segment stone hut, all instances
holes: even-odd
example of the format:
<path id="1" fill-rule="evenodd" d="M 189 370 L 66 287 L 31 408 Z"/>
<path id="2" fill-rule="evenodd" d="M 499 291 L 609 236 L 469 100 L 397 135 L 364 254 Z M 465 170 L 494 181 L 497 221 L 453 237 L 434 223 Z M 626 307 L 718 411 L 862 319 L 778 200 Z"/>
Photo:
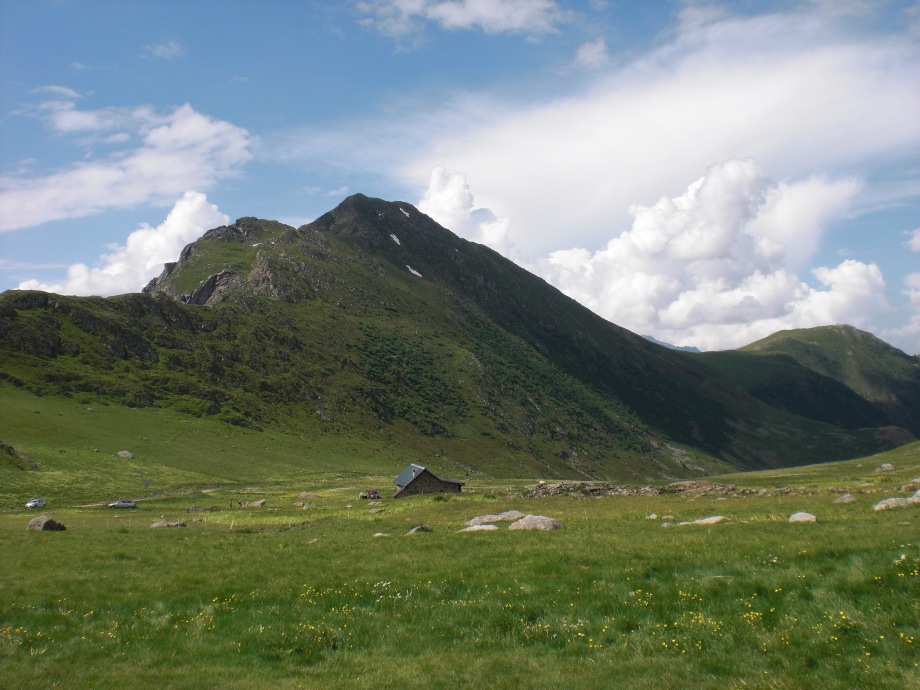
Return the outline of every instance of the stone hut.
<path id="1" fill-rule="evenodd" d="M 422 466 L 412 463 L 401 473 L 395 478 L 394 482 L 398 488 L 393 498 L 429 493 L 461 493 L 463 483 L 455 480 L 438 477 Z"/>

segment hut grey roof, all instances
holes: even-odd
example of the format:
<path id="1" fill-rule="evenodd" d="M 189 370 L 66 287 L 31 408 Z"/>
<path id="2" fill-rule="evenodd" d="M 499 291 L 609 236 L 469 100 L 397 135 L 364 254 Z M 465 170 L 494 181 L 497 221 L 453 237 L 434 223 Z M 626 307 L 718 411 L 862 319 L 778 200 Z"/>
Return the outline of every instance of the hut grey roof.
<path id="1" fill-rule="evenodd" d="M 412 463 L 404 470 L 404 471 L 397 476 L 394 482 L 398 487 L 403 487 L 410 483 L 415 477 L 426 469 L 425 467 Z"/>
<path id="2" fill-rule="evenodd" d="M 398 487 L 402 488 L 406 486 L 410 483 L 419 475 L 423 472 L 427 471 L 426 467 L 411 462 L 408 467 L 395 478 L 394 482 Z M 435 475 L 429 471 L 430 474 L 442 482 L 447 483 L 463 485 L 464 482 Z"/>

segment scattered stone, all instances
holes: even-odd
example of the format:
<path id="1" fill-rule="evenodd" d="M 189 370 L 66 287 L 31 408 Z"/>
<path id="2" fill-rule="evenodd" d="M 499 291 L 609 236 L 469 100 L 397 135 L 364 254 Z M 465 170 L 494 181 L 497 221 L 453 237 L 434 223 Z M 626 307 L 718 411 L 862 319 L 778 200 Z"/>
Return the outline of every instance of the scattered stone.
<path id="1" fill-rule="evenodd" d="M 910 506 L 910 500 L 906 498 L 889 498 L 878 502 L 873 506 L 873 510 L 878 511 L 902 507 Z"/>
<path id="2" fill-rule="evenodd" d="M 511 510 L 495 515 L 485 515 L 472 518 L 465 523 L 468 526 L 472 526 L 488 524 L 503 521 L 508 521 L 512 522 L 525 517 L 525 514 L 516 510 Z"/>
<path id="3" fill-rule="evenodd" d="M 381 501 L 379 500 L 373 500 L 367 503 L 368 506 L 377 506 L 381 505 Z"/>
<path id="4" fill-rule="evenodd" d="M 727 519 L 724 516 L 718 515 L 714 516 L 711 516 L 693 521 L 686 521 L 678 523 L 679 526 L 690 525 L 709 525 L 716 524 L 723 521 Z"/>
<path id="5" fill-rule="evenodd" d="M 890 463 L 883 463 L 877 468 L 876 472 L 891 472 L 895 470 L 895 466 Z"/>
<path id="6" fill-rule="evenodd" d="M 816 516 L 812 514 L 805 512 L 798 512 L 791 514 L 788 520 L 790 523 L 805 522 L 816 522 Z"/>
<path id="7" fill-rule="evenodd" d="M 158 521 L 151 524 L 149 528 L 183 528 L 187 527 L 186 523 L 182 521 Z"/>
<path id="8" fill-rule="evenodd" d="M 370 514 L 376 514 L 380 513 L 384 511 L 384 509 L 379 507 L 374 507 L 376 508 L 371 508 L 369 511 Z"/>
<path id="9" fill-rule="evenodd" d="M 390 535 L 386 533 L 378 532 L 376 533 L 372 536 L 376 538 L 379 537 L 389 537 Z"/>
<path id="10" fill-rule="evenodd" d="M 247 509 L 254 509 L 263 508 L 266 503 L 266 499 L 260 499 L 253 502 L 243 504 L 242 508 Z"/>
<path id="11" fill-rule="evenodd" d="M 406 534 L 409 535 L 421 533 L 432 532 L 432 528 L 426 525 L 422 524 L 414 527 L 410 529 Z"/>
<path id="12" fill-rule="evenodd" d="M 574 498 L 613 496 L 652 496 L 666 494 L 677 494 L 689 497 L 714 496 L 733 497 L 787 495 L 811 495 L 817 492 L 813 489 L 782 487 L 774 489 L 741 487 L 732 485 L 699 480 L 685 480 L 671 483 L 663 487 L 649 486 L 640 487 L 599 483 L 562 483 L 554 485 L 541 483 L 523 493 L 523 498 L 536 498 L 548 496 L 568 495 Z"/>
<path id="13" fill-rule="evenodd" d="M 42 515 L 31 519 L 28 525 L 28 530 L 45 531 L 66 531 L 67 528 L 61 523 L 46 515 Z"/>
<path id="14" fill-rule="evenodd" d="M 920 478 L 912 480 L 906 484 L 899 487 L 898 491 L 915 491 L 920 489 Z"/>
<path id="15" fill-rule="evenodd" d="M 130 459 L 134 457 L 134 455 L 131 451 L 123 450 L 117 453 L 118 456 L 124 459 Z"/>
<path id="16" fill-rule="evenodd" d="M 906 498 L 901 497 L 885 499 L 877 503 L 873 506 L 873 510 L 877 511 L 902 507 L 906 507 L 913 504 L 920 504 L 920 489 L 913 496 Z"/>
<path id="17" fill-rule="evenodd" d="M 658 518 L 657 514 L 653 513 L 652 513 L 647 516 L 647 519 L 652 520 L 657 520 Z"/>
<path id="18" fill-rule="evenodd" d="M 673 523 L 665 521 L 667 522 L 661 522 L 661 526 L 667 528 L 673 527 Z"/>
<path id="19" fill-rule="evenodd" d="M 852 503 L 856 500 L 855 497 L 848 493 L 845 493 L 833 501 L 833 503 L 838 504 Z"/>
<path id="20" fill-rule="evenodd" d="M 562 524 L 553 518 L 539 515 L 527 515 L 512 523 L 508 528 L 510 530 L 545 530 L 545 531 L 562 529 Z"/>
<path id="21" fill-rule="evenodd" d="M 462 532 L 489 531 L 494 531 L 498 530 L 498 526 L 491 524 L 478 524 L 465 527 L 458 532 Z"/>

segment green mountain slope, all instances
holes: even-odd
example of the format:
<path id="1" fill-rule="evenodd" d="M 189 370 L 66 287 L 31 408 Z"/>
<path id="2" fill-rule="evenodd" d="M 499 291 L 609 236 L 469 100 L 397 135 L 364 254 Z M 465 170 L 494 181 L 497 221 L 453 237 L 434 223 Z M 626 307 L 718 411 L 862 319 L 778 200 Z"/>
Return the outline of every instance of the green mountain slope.
<path id="1" fill-rule="evenodd" d="M 773 405 L 807 417 L 853 429 L 863 427 L 900 426 L 920 437 L 920 359 L 909 356 L 872 335 L 852 327 L 839 325 L 779 332 L 734 352 L 704 353 L 698 357 L 728 374 L 752 395 Z"/>
<path id="2" fill-rule="evenodd" d="M 408 204 L 355 196 L 301 229 L 250 218 L 207 232 L 142 293 L 102 299 L 13 291 L 0 295 L 0 405 L 11 387 L 45 396 L 67 396 L 85 405 L 114 404 L 156 409 L 302 439 L 306 446 L 320 437 L 349 452 L 336 454 L 335 462 L 348 464 L 347 456 L 383 455 L 498 476 L 576 477 L 633 480 L 687 476 L 728 468 L 775 467 L 859 456 L 892 447 L 898 440 L 873 428 L 854 428 L 768 404 L 695 356 L 662 348 L 604 320 L 488 248 L 458 238 Z M 0 438 L 16 446 L 15 430 L 1 429 Z"/>

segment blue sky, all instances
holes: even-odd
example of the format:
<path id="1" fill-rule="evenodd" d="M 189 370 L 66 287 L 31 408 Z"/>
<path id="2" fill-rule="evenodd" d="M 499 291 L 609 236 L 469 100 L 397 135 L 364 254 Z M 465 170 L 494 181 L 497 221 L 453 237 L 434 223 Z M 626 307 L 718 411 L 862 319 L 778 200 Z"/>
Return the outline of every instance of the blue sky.
<path id="1" fill-rule="evenodd" d="M 674 344 L 713 349 L 737 347 L 782 329 L 850 322 L 911 353 L 920 353 L 920 3 L 877 0 L 734 2 L 491 0 L 368 0 L 360 2 L 7 0 L 0 5 L 0 289 L 35 288 L 70 294 L 115 294 L 138 290 L 203 231 L 242 216 L 270 218 L 298 225 L 314 219 L 354 192 L 412 203 L 458 234 L 493 247 L 617 324 Z"/>

